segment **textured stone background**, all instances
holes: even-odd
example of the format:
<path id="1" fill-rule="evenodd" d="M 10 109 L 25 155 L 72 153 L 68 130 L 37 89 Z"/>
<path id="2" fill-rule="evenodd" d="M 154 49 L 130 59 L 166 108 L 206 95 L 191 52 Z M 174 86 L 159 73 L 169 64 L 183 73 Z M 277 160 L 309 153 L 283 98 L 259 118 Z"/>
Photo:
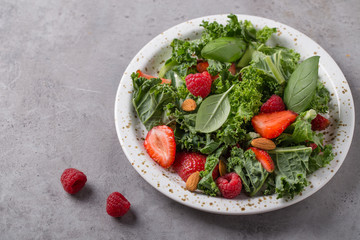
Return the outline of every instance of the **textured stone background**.
<path id="1" fill-rule="evenodd" d="M 341 67 L 351 87 L 357 110 L 360 103 L 359 63 L 360 15 L 360 0 L 344 1 L 217 1 L 213 0 L 151 1 L 112 0 L 62 1 L 48 0 L 28 1 L 0 0 L 0 239 L 203 239 L 360 239 L 360 198 L 359 149 L 360 139 L 357 128 L 348 157 L 335 177 L 321 190 L 309 198 L 293 206 L 274 212 L 251 216 L 222 216 L 205 213 L 185 207 L 165 197 L 143 180 L 130 165 L 122 151 L 115 132 L 113 111 L 116 90 L 120 79 L 128 63 L 139 49 L 158 34 L 172 26 L 186 20 L 206 15 L 231 12 L 262 16 L 285 23 L 303 32 L 324 47 Z M 76 196 L 69 196 L 62 189 L 59 178 L 63 170 L 70 166 L 82 169 L 88 176 L 87 187 Z M 121 219 L 113 219 L 105 213 L 105 198 L 113 191 L 121 191 L 132 202 L 132 211 Z M 360 118 L 358 110 L 356 115 L 358 124 Z"/>

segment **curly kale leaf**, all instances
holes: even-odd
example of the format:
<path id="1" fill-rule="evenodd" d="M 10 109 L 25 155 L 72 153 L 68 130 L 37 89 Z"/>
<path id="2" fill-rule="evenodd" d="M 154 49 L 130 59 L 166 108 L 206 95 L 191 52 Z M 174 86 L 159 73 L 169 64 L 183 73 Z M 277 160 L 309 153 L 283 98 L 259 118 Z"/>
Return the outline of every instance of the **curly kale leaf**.
<path id="1" fill-rule="evenodd" d="M 264 28 L 256 32 L 256 40 L 262 43 L 264 43 L 271 37 L 273 33 L 276 33 L 276 28 L 270 28 L 266 26 Z"/>
<path id="2" fill-rule="evenodd" d="M 157 78 L 147 79 L 140 77 L 136 72 L 131 75 L 132 78 L 134 89 L 132 100 L 133 105 L 136 111 L 139 118 L 146 128 L 148 130 L 155 126 L 165 124 L 167 124 L 171 121 L 168 117 L 167 105 L 171 104 L 175 101 L 176 97 L 176 93 L 172 87 L 167 84 L 161 84 L 161 79 Z"/>
<path id="3" fill-rule="evenodd" d="M 308 184 L 306 177 L 307 172 L 309 168 L 309 158 L 312 151 L 311 147 L 301 146 L 297 146 L 293 147 L 287 147 L 283 148 L 279 147 L 274 150 L 269 151 L 272 158 L 276 164 L 275 174 L 276 174 L 275 182 L 276 188 L 275 190 L 278 194 L 278 198 L 286 197 L 291 198 L 303 191 Z"/>
<path id="4" fill-rule="evenodd" d="M 330 163 L 334 158 L 334 154 L 332 152 L 332 146 L 328 144 L 329 145 L 325 145 L 322 149 L 319 147 L 315 148 L 312 152 L 309 159 L 309 165 L 308 174 L 310 174 L 314 172 L 320 168 L 324 167 Z"/>
<path id="5" fill-rule="evenodd" d="M 250 196 L 254 196 L 260 189 L 263 185 L 269 173 L 262 167 L 261 163 L 257 160 L 253 151 L 252 150 L 248 150 L 244 153 L 243 149 L 234 147 L 231 151 L 231 156 L 227 160 L 227 168 L 228 172 L 234 171 L 240 176 L 243 185 L 246 192 L 248 192 Z"/>
<path id="6" fill-rule="evenodd" d="M 320 81 L 318 81 L 316 92 L 312 101 L 309 107 L 315 110 L 319 113 L 326 113 L 329 109 L 328 104 L 329 106 L 330 97 L 330 93 Z"/>
<path id="7" fill-rule="evenodd" d="M 202 21 L 204 22 L 200 25 L 204 27 L 204 29 L 202 36 L 202 40 L 206 43 L 215 39 L 222 37 L 236 37 L 241 38 L 248 42 L 255 41 L 266 42 L 270 37 L 276 30 L 275 28 L 269 28 L 266 26 L 258 31 L 255 28 L 251 22 L 247 20 L 243 21 L 239 21 L 236 15 L 231 14 L 227 16 L 229 17 L 228 21 L 226 25 L 222 25 L 215 21 L 211 23 L 207 21 Z"/>
<path id="8" fill-rule="evenodd" d="M 197 61 L 195 54 L 201 50 L 203 46 L 201 44 L 199 40 L 189 41 L 177 39 L 174 39 L 170 45 L 172 48 L 172 53 L 171 58 L 166 62 L 169 63 L 172 61 L 177 63 L 178 64 L 182 64 L 186 63 L 188 67 L 190 67 L 194 65 L 196 65 Z"/>
<path id="9" fill-rule="evenodd" d="M 208 71 L 210 75 L 215 76 L 221 72 L 223 72 L 225 69 L 227 72 L 231 65 L 232 64 L 228 63 L 222 62 L 210 59 L 208 59 L 209 67 L 208 65 L 207 71 Z"/>
<path id="10" fill-rule="evenodd" d="M 200 175 L 201 179 L 198 184 L 198 189 L 203 190 L 205 194 L 212 196 L 217 196 L 220 192 L 214 180 L 213 181 L 212 173 L 214 169 L 219 162 L 219 160 L 218 156 L 212 155 L 211 155 L 207 157 L 205 165 L 205 170 L 200 172 Z"/>

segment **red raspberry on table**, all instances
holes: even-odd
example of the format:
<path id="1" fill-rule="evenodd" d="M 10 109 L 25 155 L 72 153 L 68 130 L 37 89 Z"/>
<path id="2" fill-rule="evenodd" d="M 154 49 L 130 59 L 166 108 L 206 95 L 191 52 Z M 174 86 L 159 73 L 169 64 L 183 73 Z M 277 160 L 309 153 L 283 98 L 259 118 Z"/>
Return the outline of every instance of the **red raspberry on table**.
<path id="1" fill-rule="evenodd" d="M 330 122 L 327 118 L 324 117 L 319 114 L 317 114 L 317 115 L 311 122 L 312 127 L 311 127 L 313 131 L 319 130 L 320 131 L 325 129 L 329 126 Z"/>
<path id="2" fill-rule="evenodd" d="M 238 174 L 234 173 L 236 172 L 230 172 L 232 173 L 228 173 L 225 175 L 216 179 L 216 181 L 215 181 L 223 197 L 229 199 L 234 198 L 240 194 L 242 187 L 241 179 Z"/>
<path id="3" fill-rule="evenodd" d="M 80 191 L 86 183 L 87 179 L 86 175 L 82 172 L 74 168 L 69 168 L 65 170 L 64 171 L 61 176 L 61 179 L 60 179 L 63 186 L 64 190 L 70 194 L 74 194 Z"/>
<path id="4" fill-rule="evenodd" d="M 276 95 L 272 95 L 261 107 L 260 112 L 266 113 L 277 112 L 285 110 L 285 105 L 281 97 L 280 97 Z"/>
<path id="5" fill-rule="evenodd" d="M 187 75 L 185 79 L 187 89 L 195 96 L 199 96 L 203 98 L 207 97 L 210 94 L 212 81 L 211 76 L 207 71 L 205 71 L 201 73 L 191 74 Z"/>
<path id="6" fill-rule="evenodd" d="M 176 157 L 174 162 L 172 166 L 176 173 L 186 182 L 187 178 L 193 173 L 197 171 L 199 171 L 199 172 L 204 170 L 206 160 L 206 156 L 199 153 L 187 152 L 181 152 L 176 154 Z"/>
<path id="7" fill-rule="evenodd" d="M 113 217 L 120 217 L 127 213 L 130 208 L 131 204 L 130 203 L 121 193 L 118 192 L 114 192 L 110 194 L 107 199 L 106 210 L 109 215 Z"/>

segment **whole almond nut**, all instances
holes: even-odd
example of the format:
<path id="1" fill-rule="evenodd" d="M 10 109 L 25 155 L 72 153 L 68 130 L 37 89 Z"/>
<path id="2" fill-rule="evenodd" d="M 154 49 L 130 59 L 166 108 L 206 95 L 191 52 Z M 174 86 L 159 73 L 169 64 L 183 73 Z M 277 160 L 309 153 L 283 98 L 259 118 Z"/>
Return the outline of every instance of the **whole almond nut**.
<path id="1" fill-rule="evenodd" d="M 196 106 L 196 102 L 192 99 L 186 99 L 182 104 L 182 108 L 183 110 L 188 112 L 193 111 L 195 110 L 197 105 Z"/>
<path id="2" fill-rule="evenodd" d="M 189 176 L 186 182 L 186 189 L 190 191 L 195 191 L 197 188 L 197 186 L 200 180 L 200 176 L 198 171 L 196 172 L 195 172 Z"/>
<path id="3" fill-rule="evenodd" d="M 226 169 L 226 165 L 221 159 L 219 162 L 219 170 L 220 176 L 222 176 L 226 175 L 227 171 Z"/>
<path id="4" fill-rule="evenodd" d="M 251 145 L 254 147 L 264 150 L 272 150 L 276 148 L 276 146 L 274 142 L 272 140 L 264 138 L 256 138 L 251 141 Z"/>

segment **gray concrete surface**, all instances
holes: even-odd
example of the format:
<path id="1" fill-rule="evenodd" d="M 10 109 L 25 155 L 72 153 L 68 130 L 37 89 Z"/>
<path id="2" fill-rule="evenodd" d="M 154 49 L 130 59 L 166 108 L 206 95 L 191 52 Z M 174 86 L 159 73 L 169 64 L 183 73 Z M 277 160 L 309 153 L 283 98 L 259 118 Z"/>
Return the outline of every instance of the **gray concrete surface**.
<path id="1" fill-rule="evenodd" d="M 357 128 L 351 149 L 346 160 L 338 173 L 323 189 L 301 203 L 275 212 L 251 216 L 220 216 L 197 211 L 183 206 L 165 197 L 143 180 L 130 165 L 120 147 L 115 131 L 113 112 L 116 89 L 127 64 L 143 45 L 165 29 L 189 19 L 206 15 L 230 12 L 262 16 L 285 23 L 305 33 L 326 49 L 342 69 L 352 89 L 357 111 L 356 117 L 359 124 L 360 87 L 359 76 L 360 2 L 356 0 L 348 1 L 232 1 L 198 0 L 169 1 L 112 0 L 62 1 L 48 0 L 28 1 L 0 0 L 0 223 L 0 239 L 309 239 L 360 239 L 360 209 L 359 132 Z M 63 191 L 59 181 L 62 171 L 69 167 L 81 168 L 88 176 L 87 186 L 77 196 L 69 196 Z M 113 191 L 121 191 L 132 203 L 132 211 L 121 219 L 110 218 L 105 211 L 106 196 Z"/>

